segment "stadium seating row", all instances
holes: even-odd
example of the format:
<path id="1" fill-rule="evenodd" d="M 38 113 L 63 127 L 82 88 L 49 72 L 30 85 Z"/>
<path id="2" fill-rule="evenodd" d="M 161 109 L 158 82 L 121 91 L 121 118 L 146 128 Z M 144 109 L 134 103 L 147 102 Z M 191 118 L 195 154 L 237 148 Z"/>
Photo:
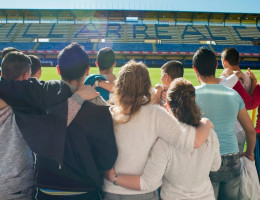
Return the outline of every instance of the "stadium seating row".
<path id="1" fill-rule="evenodd" d="M 199 44 L 203 40 L 214 40 L 218 45 L 222 45 L 226 44 L 231 45 L 252 45 L 252 41 L 260 40 L 259 27 L 229 26 L 231 27 L 219 26 L 193 25 L 183 25 L 153 24 L 97 24 L 89 23 L 84 25 L 80 24 L 19 24 L 16 23 L 12 24 L 0 24 L 0 42 L 32 42 L 37 38 L 49 38 L 51 42 L 70 42 L 75 41 L 83 43 L 88 42 L 92 39 L 105 39 L 113 43 L 144 43 L 144 39 L 157 39 L 161 40 L 161 43 L 182 44 Z"/>
<path id="2" fill-rule="evenodd" d="M 150 67 L 155 66 L 161 66 L 167 62 L 169 60 L 157 59 L 134 59 L 137 61 L 141 61 Z M 254 61 L 244 61 L 240 62 L 240 67 L 243 68 L 247 68 L 249 67 L 253 69 L 258 68 L 259 70 L 260 66 L 260 62 Z M 56 58 L 46 58 L 42 60 L 43 65 L 46 66 L 55 66 L 58 64 Z M 129 61 L 129 59 L 117 59 L 117 66 L 121 66 L 123 65 Z M 192 65 L 192 60 L 181 60 L 181 61 L 185 67 L 191 67 Z M 90 59 L 90 64 L 91 66 L 95 66 L 95 63 L 96 59 Z M 218 65 L 221 66 L 223 66 L 222 65 L 221 61 L 218 61 Z"/>
<path id="3" fill-rule="evenodd" d="M 104 47 L 111 47 L 115 51 L 154 51 L 162 52 L 166 51 L 167 52 L 195 52 L 200 46 L 205 46 L 210 47 L 208 45 L 196 44 L 156 44 L 154 50 L 152 44 L 138 43 L 98 43 L 95 49 L 94 47 L 94 43 L 79 43 L 84 46 L 87 51 L 97 51 Z M 260 46 L 238 45 L 212 45 L 214 51 L 220 53 L 223 49 L 227 47 L 227 46 L 236 48 L 240 53 L 260 53 Z M 8 46 L 12 46 L 21 50 L 33 50 L 36 43 L 30 42 L 0 42 L 0 50 Z M 47 43 L 39 43 L 37 49 L 38 50 L 55 50 L 59 51 L 70 43 L 52 42 Z"/>

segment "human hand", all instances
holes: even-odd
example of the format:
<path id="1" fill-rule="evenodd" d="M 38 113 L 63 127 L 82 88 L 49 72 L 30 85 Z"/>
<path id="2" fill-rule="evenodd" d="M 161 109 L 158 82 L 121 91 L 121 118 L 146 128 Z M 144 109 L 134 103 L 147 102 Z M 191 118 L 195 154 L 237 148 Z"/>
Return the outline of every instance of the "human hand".
<path id="1" fill-rule="evenodd" d="M 79 95 L 85 100 L 88 100 L 96 98 L 98 96 L 100 96 L 99 92 L 98 92 L 94 89 L 95 88 L 89 85 L 83 85 L 81 86 L 80 86 L 76 92 Z"/>
<path id="2" fill-rule="evenodd" d="M 240 157 L 244 156 L 248 158 L 249 160 L 254 161 L 254 159 L 255 159 L 253 154 L 251 154 L 251 155 L 246 152 L 242 152 L 244 153 L 240 154 Z"/>
<path id="3" fill-rule="evenodd" d="M 115 170 L 113 169 L 115 168 L 111 168 L 111 169 L 106 171 L 105 174 L 105 178 L 112 182 L 114 181 L 116 174 Z"/>
<path id="4" fill-rule="evenodd" d="M 2 109 L 8 106 L 6 102 L 4 100 L 0 99 L 0 109 Z"/>
<path id="5" fill-rule="evenodd" d="M 200 122 L 203 124 L 208 125 L 206 126 L 210 126 L 210 128 L 214 129 L 214 126 L 212 122 L 207 118 L 201 118 Z"/>
<path id="6" fill-rule="evenodd" d="M 233 71 L 230 69 L 226 68 L 226 70 L 225 68 L 221 74 L 221 76 L 227 77 L 231 75 L 232 73 L 233 75 Z"/>
<path id="7" fill-rule="evenodd" d="M 164 88 L 162 84 L 157 83 L 154 88 L 158 91 L 160 91 L 161 92 Z"/>
<path id="8" fill-rule="evenodd" d="M 161 95 L 163 100 L 166 102 L 167 94 L 167 90 L 165 90 L 161 93 L 163 94 Z"/>
<path id="9" fill-rule="evenodd" d="M 248 68 L 247 72 L 246 70 L 246 73 L 250 78 L 252 81 L 257 81 L 257 80 L 254 73 L 249 69 L 251 68 Z"/>
<path id="10" fill-rule="evenodd" d="M 243 84 L 245 81 L 244 74 L 240 71 L 233 71 L 233 72 L 242 82 Z"/>

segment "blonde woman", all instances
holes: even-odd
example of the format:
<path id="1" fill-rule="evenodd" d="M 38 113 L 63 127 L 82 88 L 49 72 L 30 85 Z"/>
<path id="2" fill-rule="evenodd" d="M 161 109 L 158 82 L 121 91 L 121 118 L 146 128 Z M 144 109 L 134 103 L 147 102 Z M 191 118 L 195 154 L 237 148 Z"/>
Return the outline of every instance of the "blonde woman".
<path id="1" fill-rule="evenodd" d="M 151 154 L 144 170 L 142 176 L 132 176 L 120 174 L 117 171 L 111 170 L 107 174 L 107 178 L 111 181 L 113 181 L 117 175 L 117 184 L 130 189 L 146 191 L 157 188 L 162 184 L 161 193 L 162 200 L 182 199 L 215 200 L 213 188 L 209 176 L 210 171 L 216 171 L 220 168 L 221 158 L 219 148 L 219 142 L 216 134 L 212 129 L 208 139 L 200 148 L 193 151 L 193 153 L 182 151 L 169 144 L 161 139 L 157 141 L 152 150 Z M 185 80 L 182 78 L 178 78 L 173 81 L 170 86 L 167 93 L 167 104 L 169 112 L 182 122 L 195 127 L 199 125 L 201 117 L 200 111 L 195 102 L 195 89 L 190 82 Z"/>
<path id="2" fill-rule="evenodd" d="M 114 123 L 114 128 L 118 151 L 118 156 L 114 167 L 117 173 L 122 174 L 130 174 L 141 175 L 147 161 L 150 150 L 157 138 L 159 137 L 167 141 L 177 149 L 188 152 L 192 152 L 194 148 L 201 146 L 206 140 L 210 131 L 211 122 L 207 119 L 203 119 L 197 128 L 178 122 L 174 117 L 167 113 L 164 109 L 159 107 L 160 106 L 150 104 L 151 100 L 151 83 L 147 67 L 141 62 L 130 61 L 122 67 L 119 73 L 119 76 L 115 84 L 115 92 L 114 101 L 115 105 L 110 108 Z M 121 187 L 117 185 L 117 175 L 112 182 L 105 180 L 103 188 L 106 200 L 117 199 L 131 199 L 135 200 L 142 199 L 158 199 L 158 195 L 155 188 L 145 191 L 135 191 Z"/>

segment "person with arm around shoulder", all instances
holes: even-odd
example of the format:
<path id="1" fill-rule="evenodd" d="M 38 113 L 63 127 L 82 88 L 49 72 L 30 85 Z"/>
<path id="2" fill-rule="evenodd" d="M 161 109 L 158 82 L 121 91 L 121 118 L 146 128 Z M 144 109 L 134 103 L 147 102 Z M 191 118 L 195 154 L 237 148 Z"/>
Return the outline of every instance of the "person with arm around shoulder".
<path id="1" fill-rule="evenodd" d="M 149 156 L 148 161 L 141 176 L 137 176 L 117 173 L 114 169 L 111 170 L 106 173 L 106 177 L 114 184 L 134 190 L 140 190 L 144 191 L 155 190 L 161 186 L 161 198 L 165 200 L 178 199 L 196 199 L 213 200 L 215 199 L 212 185 L 209 176 L 210 171 L 216 171 L 220 168 L 221 158 L 219 148 L 219 144 L 216 133 L 211 128 L 211 132 L 206 142 L 199 148 L 193 151 L 192 153 L 178 150 L 162 139 L 157 139 Z M 182 78 L 176 78 L 171 84 L 167 93 L 167 107 L 170 113 L 181 122 L 195 127 L 199 125 L 201 117 L 200 111 L 195 102 L 195 89 L 190 82 Z"/>
<path id="2" fill-rule="evenodd" d="M 117 160 L 114 166 L 115 170 L 119 173 L 132 174 L 141 174 L 147 161 L 149 153 L 156 139 L 159 137 L 167 141 L 177 149 L 188 152 L 192 152 L 206 141 L 209 135 L 211 122 L 206 119 L 202 119 L 199 126 L 197 128 L 181 123 L 164 109 L 157 105 L 151 104 L 151 83 L 147 67 L 141 62 L 136 62 L 132 60 L 123 66 L 120 70 L 118 78 L 115 83 L 115 92 L 114 99 L 115 105 L 111 106 L 110 109 L 114 123 L 114 127 L 118 150 L 118 155 Z M 152 199 L 158 199 L 158 195 L 154 189 L 152 189 L 145 191 L 135 191 L 117 186 L 105 179 L 103 189 L 105 192 L 105 199 L 109 199 L 113 198 L 120 199 L 143 199 L 147 198 Z"/>

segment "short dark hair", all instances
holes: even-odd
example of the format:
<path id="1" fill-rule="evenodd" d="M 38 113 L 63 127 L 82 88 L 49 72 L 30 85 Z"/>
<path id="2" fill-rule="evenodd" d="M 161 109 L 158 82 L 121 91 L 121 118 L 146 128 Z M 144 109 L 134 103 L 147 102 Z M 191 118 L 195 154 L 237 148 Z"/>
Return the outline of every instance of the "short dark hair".
<path id="1" fill-rule="evenodd" d="M 228 63 L 232 66 L 240 65 L 239 64 L 240 58 L 239 53 L 236 49 L 231 47 L 228 47 L 224 49 L 221 54 L 221 59 L 223 60 L 227 60 Z"/>
<path id="2" fill-rule="evenodd" d="M 37 56 L 33 55 L 28 55 L 28 56 L 31 60 L 32 63 L 31 68 L 31 75 L 33 75 L 41 68 L 41 64 L 40 60 Z"/>
<path id="3" fill-rule="evenodd" d="M 217 62 L 215 54 L 210 50 L 205 47 L 202 47 L 198 49 L 193 57 L 192 63 L 195 68 L 196 68 L 200 75 L 205 76 L 210 76 L 215 75 L 217 64 Z"/>
<path id="4" fill-rule="evenodd" d="M 2 77 L 8 80 L 16 80 L 20 76 L 25 73 L 30 71 L 31 67 L 31 61 L 29 57 L 21 52 L 17 52 L 15 51 L 8 53 L 3 59 L 1 64 L 2 68 Z"/>
<path id="5" fill-rule="evenodd" d="M 167 73 L 171 78 L 173 80 L 177 78 L 183 77 L 184 72 L 182 63 L 178 61 L 174 60 L 172 61 L 170 61 L 164 64 L 161 68 L 162 72 Z"/>
<path id="6" fill-rule="evenodd" d="M 97 55 L 97 59 L 98 65 L 101 71 L 102 70 L 106 70 L 111 68 L 115 62 L 115 55 L 112 49 L 108 47 L 106 47 L 101 49 L 100 49 Z"/>
<path id="7" fill-rule="evenodd" d="M 3 49 L 1 57 L 3 59 L 7 53 L 8 54 L 10 52 L 17 51 L 18 52 L 22 52 L 16 48 L 12 47 L 7 47 Z"/>
<path id="8" fill-rule="evenodd" d="M 77 43 L 71 43 L 71 44 L 67 46 L 59 53 L 58 58 L 58 64 L 60 69 L 60 73 L 62 78 L 68 81 L 77 80 L 83 77 L 85 72 L 89 67 L 89 57 L 85 50 L 83 46 Z"/>

